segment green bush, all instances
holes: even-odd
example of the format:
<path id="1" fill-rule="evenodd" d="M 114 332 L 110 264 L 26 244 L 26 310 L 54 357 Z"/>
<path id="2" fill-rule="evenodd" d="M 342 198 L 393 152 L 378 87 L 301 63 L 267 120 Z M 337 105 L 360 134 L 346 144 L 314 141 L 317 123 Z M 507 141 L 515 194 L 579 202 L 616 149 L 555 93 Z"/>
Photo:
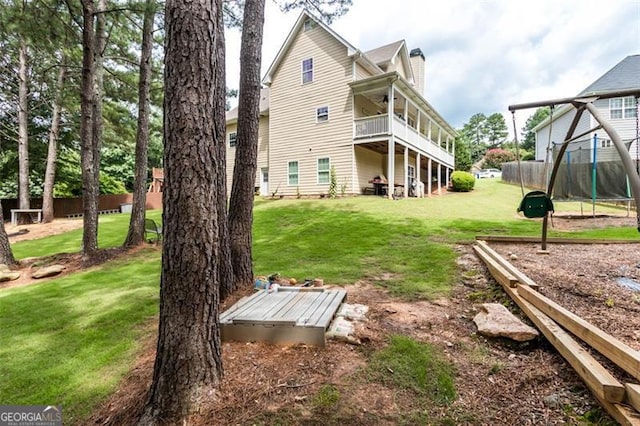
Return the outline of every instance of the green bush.
<path id="1" fill-rule="evenodd" d="M 494 148 L 496 149 L 491 149 L 486 152 L 484 158 L 485 162 L 484 163 L 484 168 L 496 168 L 501 169 L 503 163 L 508 162 L 515 161 L 516 157 L 514 153 L 510 151 L 504 149 L 498 148 Z"/>
<path id="2" fill-rule="evenodd" d="M 468 192 L 474 189 L 475 182 L 475 178 L 471 173 L 463 171 L 454 171 L 451 176 L 451 179 L 453 191 L 460 192 Z"/>

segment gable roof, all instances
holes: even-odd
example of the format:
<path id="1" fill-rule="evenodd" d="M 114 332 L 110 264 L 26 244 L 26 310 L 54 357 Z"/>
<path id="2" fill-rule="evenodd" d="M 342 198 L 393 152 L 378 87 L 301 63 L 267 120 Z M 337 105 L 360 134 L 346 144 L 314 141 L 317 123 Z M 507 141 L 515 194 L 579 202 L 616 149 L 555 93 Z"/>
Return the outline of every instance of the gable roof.
<path id="1" fill-rule="evenodd" d="M 266 116 L 269 112 L 269 108 L 270 92 L 269 88 L 261 88 L 260 93 L 259 112 L 259 116 Z M 226 112 L 226 123 L 232 123 L 237 121 L 238 115 L 238 106 Z"/>
<path id="2" fill-rule="evenodd" d="M 640 88 L 640 54 L 638 55 L 630 55 L 617 64 L 589 86 L 579 93 L 579 96 L 588 94 L 590 95 L 605 91 L 609 91 L 636 88 Z"/>
<path id="3" fill-rule="evenodd" d="M 370 60 L 378 65 L 387 63 L 391 62 L 398 53 L 404 43 L 404 40 L 400 40 L 365 52 L 365 54 Z"/>
<path id="4" fill-rule="evenodd" d="M 271 83 L 273 75 L 279 66 L 294 40 L 296 35 L 301 29 L 307 19 L 313 20 L 317 25 L 321 27 L 347 48 L 347 54 L 351 56 L 361 52 L 348 42 L 323 22 L 314 16 L 308 11 L 305 8 L 300 14 L 297 20 L 277 54 L 262 80 L 263 84 L 269 85 Z"/>
<path id="5" fill-rule="evenodd" d="M 404 66 L 404 70 L 408 80 L 413 83 L 415 79 L 411 65 L 409 53 L 405 40 L 401 40 L 370 50 L 364 53 L 364 56 L 383 69 L 386 64 L 394 62 L 398 56 L 399 56 Z"/>
<path id="6" fill-rule="evenodd" d="M 621 61 L 579 93 L 577 96 L 588 96 L 602 94 L 608 92 L 627 89 L 640 88 L 640 54 L 628 56 Z M 574 109 L 573 105 L 567 104 L 559 108 L 553 117 L 554 121 L 563 115 Z M 549 125 L 550 117 L 547 117 L 532 129 L 532 131 L 537 131 Z"/>
<path id="7" fill-rule="evenodd" d="M 273 76 L 277 70 L 294 40 L 296 35 L 302 28 L 306 20 L 310 19 L 326 31 L 339 42 L 344 45 L 347 50 L 347 55 L 353 58 L 357 62 L 374 74 L 384 74 L 381 66 L 393 62 L 397 56 L 401 57 L 407 79 L 413 83 L 415 79 L 413 73 L 408 50 L 405 41 L 401 40 L 364 52 L 354 46 L 337 33 L 327 25 L 307 10 L 303 9 L 295 23 L 266 73 L 262 81 L 263 84 L 270 85 L 272 81 Z"/>

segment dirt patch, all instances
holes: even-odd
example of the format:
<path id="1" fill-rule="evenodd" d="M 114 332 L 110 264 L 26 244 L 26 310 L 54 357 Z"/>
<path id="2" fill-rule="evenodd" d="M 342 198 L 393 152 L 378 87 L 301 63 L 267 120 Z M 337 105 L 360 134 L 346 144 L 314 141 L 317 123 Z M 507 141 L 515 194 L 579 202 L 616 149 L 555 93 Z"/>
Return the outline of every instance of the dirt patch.
<path id="1" fill-rule="evenodd" d="M 83 224 L 82 218 L 77 218 L 75 219 L 55 219 L 50 223 L 35 223 L 27 225 L 13 225 L 10 223 L 5 222 L 4 224 L 6 232 L 9 238 L 10 243 L 26 240 L 31 240 L 64 233 L 76 229 L 82 228 Z"/>
<path id="2" fill-rule="evenodd" d="M 81 253 L 64 253 L 38 258 L 30 258 L 22 259 L 11 269 L 20 273 L 20 277 L 12 281 L 0 282 L 0 290 L 8 288 L 25 286 L 37 282 L 41 282 L 77 272 L 83 269 L 100 264 L 123 255 L 123 253 L 131 254 L 146 246 L 142 244 L 140 247 L 127 250 L 119 248 L 101 249 L 91 262 L 83 261 Z M 21 241 L 40 239 L 49 236 L 61 234 L 72 230 L 82 228 L 83 224 L 82 219 L 56 219 L 50 223 L 37 223 L 26 225 L 13 225 L 9 223 L 4 223 L 10 244 Z M 37 279 L 31 277 L 32 273 L 43 267 L 53 265 L 62 265 L 64 269 L 61 274 L 52 277 Z"/>
<path id="3" fill-rule="evenodd" d="M 633 212 L 629 215 L 623 214 L 618 215 L 600 214 L 592 215 L 588 212 L 564 212 L 557 214 L 552 215 L 549 224 L 550 229 L 555 229 L 565 231 L 588 229 L 598 229 L 612 227 L 625 227 L 636 228 L 637 218 Z"/>

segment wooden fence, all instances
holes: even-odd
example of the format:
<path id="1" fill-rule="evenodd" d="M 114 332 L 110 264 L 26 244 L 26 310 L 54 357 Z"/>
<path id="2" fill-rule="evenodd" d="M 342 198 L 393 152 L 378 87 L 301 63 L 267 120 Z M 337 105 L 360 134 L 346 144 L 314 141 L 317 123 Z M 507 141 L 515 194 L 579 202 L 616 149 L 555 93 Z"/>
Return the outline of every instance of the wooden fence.
<path id="1" fill-rule="evenodd" d="M 527 161 L 520 163 L 520 168 L 522 175 L 522 181 L 525 188 L 536 189 L 546 191 L 547 185 L 547 180 L 545 177 L 545 171 L 547 176 L 551 174 L 552 164 L 547 164 L 545 169 L 545 162 L 539 162 Z M 502 180 L 509 183 L 520 185 L 520 175 L 517 162 L 502 163 Z"/>
<path id="2" fill-rule="evenodd" d="M 70 216 L 83 214 L 82 198 L 54 198 L 54 217 L 59 218 L 65 218 Z M 123 194 L 101 195 L 99 198 L 98 211 L 122 211 L 122 205 L 126 205 L 132 203 L 133 199 L 133 194 Z M 162 192 L 146 193 L 146 210 L 162 209 Z M 6 222 L 10 217 L 10 210 L 17 208 L 18 204 L 17 199 L 2 199 L 3 216 Z M 37 209 L 42 207 L 42 198 L 31 198 L 29 207 Z"/>

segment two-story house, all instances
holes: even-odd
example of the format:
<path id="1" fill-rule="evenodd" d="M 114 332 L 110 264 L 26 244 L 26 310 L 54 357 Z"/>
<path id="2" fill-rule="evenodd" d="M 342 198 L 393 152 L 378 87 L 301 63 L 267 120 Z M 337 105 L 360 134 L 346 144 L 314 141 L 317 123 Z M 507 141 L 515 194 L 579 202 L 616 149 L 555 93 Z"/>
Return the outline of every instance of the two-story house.
<path id="1" fill-rule="evenodd" d="M 412 188 L 424 186 L 424 192 L 430 194 L 444 187 L 454 166 L 454 140 L 456 132 L 424 98 L 425 76 L 425 58 L 420 49 L 408 50 L 404 39 L 363 53 L 307 11 L 303 10 L 264 77 L 260 109 L 260 129 L 256 186 L 261 195 L 308 196 L 328 193 L 332 167 L 335 172 L 338 192 L 351 195 L 374 191 L 391 197 L 394 193 L 409 196 Z M 227 113 L 227 172 L 230 188 L 236 147 L 237 109 Z"/>

